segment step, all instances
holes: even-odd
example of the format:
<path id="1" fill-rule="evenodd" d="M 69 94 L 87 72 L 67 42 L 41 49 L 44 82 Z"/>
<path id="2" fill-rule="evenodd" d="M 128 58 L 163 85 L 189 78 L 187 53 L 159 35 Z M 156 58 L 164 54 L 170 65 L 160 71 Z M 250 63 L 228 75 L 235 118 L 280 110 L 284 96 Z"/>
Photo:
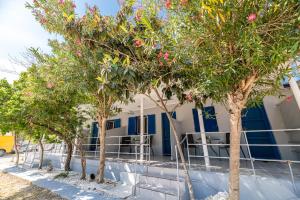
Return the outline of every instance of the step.
<path id="1" fill-rule="evenodd" d="M 299 154 L 300 152 L 300 150 L 298 150 L 294 149 L 296 150 L 290 150 L 293 152 Z"/>
<path id="2" fill-rule="evenodd" d="M 300 141 L 296 140 L 292 140 L 294 141 L 288 141 L 289 144 L 299 144 L 299 148 L 300 146 Z M 296 147 L 298 146 L 293 146 Z"/>
<path id="3" fill-rule="evenodd" d="M 177 181 L 177 177 L 173 175 L 169 175 L 147 174 L 137 174 L 130 172 L 120 172 L 120 182 L 125 185 L 132 186 L 133 192 L 135 188 L 138 199 L 156 199 L 156 197 L 161 197 L 158 199 L 177 199 L 178 187 L 179 185 L 180 195 L 181 199 L 184 199 L 187 194 L 187 190 L 184 179 L 180 178 L 179 182 Z M 133 186 L 136 184 L 136 187 Z"/>
<path id="4" fill-rule="evenodd" d="M 177 191 L 178 185 L 179 183 L 180 190 L 183 191 L 185 190 L 185 182 L 181 181 L 178 182 L 176 179 L 170 179 L 170 177 L 160 177 L 148 175 L 140 175 L 139 178 L 139 183 L 141 184 L 150 185 L 154 186 L 158 188 L 165 188 Z"/>
<path id="5" fill-rule="evenodd" d="M 137 199 L 150 200 L 154 200 L 152 199 L 159 200 L 174 200 L 178 199 L 177 195 L 177 190 L 175 190 L 168 188 L 150 185 L 151 184 L 145 184 L 139 183 L 138 185 L 137 183 L 136 194 L 139 198 Z"/>

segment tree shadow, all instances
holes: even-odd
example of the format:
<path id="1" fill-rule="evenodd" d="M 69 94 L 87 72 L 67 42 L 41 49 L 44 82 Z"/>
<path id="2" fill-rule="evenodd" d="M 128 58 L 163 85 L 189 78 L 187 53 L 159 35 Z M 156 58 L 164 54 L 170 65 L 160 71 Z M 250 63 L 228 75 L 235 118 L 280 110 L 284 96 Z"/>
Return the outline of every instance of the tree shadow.
<path id="1" fill-rule="evenodd" d="M 37 186 L 30 185 L 26 187 L 11 195 L 4 198 L 0 198 L 2 200 L 41 200 L 45 200 L 49 199 L 54 200 L 63 200 L 65 199 L 53 193 L 48 190 L 37 187 Z"/>

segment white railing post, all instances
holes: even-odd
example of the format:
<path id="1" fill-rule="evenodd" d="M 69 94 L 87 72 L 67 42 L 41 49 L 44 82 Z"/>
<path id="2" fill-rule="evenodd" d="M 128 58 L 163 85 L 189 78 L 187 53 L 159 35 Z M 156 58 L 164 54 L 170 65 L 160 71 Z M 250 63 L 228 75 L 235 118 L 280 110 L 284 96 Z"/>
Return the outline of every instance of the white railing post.
<path id="1" fill-rule="evenodd" d="M 144 99 L 142 95 L 141 94 L 140 105 L 140 160 L 143 161 L 144 159 Z"/>
<path id="2" fill-rule="evenodd" d="M 134 189 L 133 193 L 133 196 L 136 196 L 136 191 L 137 179 L 136 181 L 137 177 L 137 153 L 136 154 L 135 165 L 134 170 L 135 176 L 134 180 L 134 184 L 133 191 Z M 135 152 L 137 152 L 137 146 L 135 144 Z"/>
<path id="3" fill-rule="evenodd" d="M 64 158 L 65 144 L 66 143 L 62 142 L 60 147 L 61 155 L 61 161 L 60 165 L 61 163 L 61 168 L 65 167 L 64 166 L 65 158 Z M 62 147 L 62 151 L 61 149 Z"/>
<path id="4" fill-rule="evenodd" d="M 121 144 L 121 136 L 118 137 L 119 139 L 118 143 L 119 141 L 118 150 L 118 160 L 120 158 L 120 154 Z"/>
<path id="5" fill-rule="evenodd" d="M 148 138 L 148 142 L 149 148 L 148 146 L 149 150 L 149 161 L 151 161 L 151 137 L 149 134 Z"/>
<path id="6" fill-rule="evenodd" d="M 98 138 L 97 136 L 96 143 L 95 145 L 94 143 L 95 147 L 94 154 L 94 158 L 98 157 L 97 156 L 97 144 L 98 140 L 97 142 Z"/>
<path id="7" fill-rule="evenodd" d="M 296 189 L 294 177 L 291 165 L 291 161 L 286 162 L 288 163 L 290 173 L 293 187 L 295 193 L 296 193 Z"/>
<path id="8" fill-rule="evenodd" d="M 209 155 L 208 150 L 206 138 L 204 123 L 203 118 L 202 110 L 200 109 L 198 109 L 198 114 L 200 129 L 201 139 L 203 151 L 205 164 L 206 168 L 208 169 L 210 165 Z"/>
<path id="9" fill-rule="evenodd" d="M 242 131 L 244 135 L 245 140 L 247 145 L 247 148 L 251 164 L 253 172 L 253 175 L 256 176 L 256 174 L 253 161 L 249 145 L 246 133 L 246 131 Z M 242 146 L 241 148 L 243 148 Z"/>
<path id="10" fill-rule="evenodd" d="M 177 174 L 177 183 L 178 185 L 177 190 L 178 200 L 180 200 L 180 187 L 179 172 L 179 165 L 178 156 L 177 147 L 175 144 L 175 150 L 176 162 L 176 166 L 177 172 L 176 170 Z"/>
<path id="11" fill-rule="evenodd" d="M 186 133 L 187 149 L 188 159 L 189 167 L 189 169 L 191 164 L 190 159 L 189 146 L 188 133 Z"/>

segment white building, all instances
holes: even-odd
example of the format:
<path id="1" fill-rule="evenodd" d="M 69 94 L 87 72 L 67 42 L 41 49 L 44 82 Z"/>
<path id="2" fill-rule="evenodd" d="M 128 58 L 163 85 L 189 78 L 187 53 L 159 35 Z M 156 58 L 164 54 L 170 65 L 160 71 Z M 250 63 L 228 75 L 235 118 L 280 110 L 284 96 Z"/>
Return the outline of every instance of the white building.
<path id="1" fill-rule="evenodd" d="M 296 147 L 284 146 L 277 147 L 276 144 L 281 145 L 287 145 L 296 143 L 300 144 L 300 131 L 290 131 L 285 129 L 295 129 L 300 128 L 300 111 L 288 84 L 281 92 L 286 95 L 281 98 L 273 96 L 268 96 L 264 98 L 263 103 L 260 107 L 245 109 L 242 119 L 243 130 L 249 130 L 247 133 L 247 142 L 243 136 L 241 143 L 276 145 L 274 146 L 250 146 L 250 150 L 252 158 L 263 159 L 269 159 L 298 160 L 300 157 L 300 148 Z M 134 152 L 133 146 L 125 149 L 126 143 L 135 144 L 140 142 L 138 141 L 123 141 L 126 136 L 137 138 L 141 130 L 140 126 L 141 106 L 141 99 L 143 99 L 144 129 L 144 133 L 151 135 L 151 154 L 154 155 L 154 159 L 164 156 L 165 159 L 172 154 L 174 158 L 174 144 L 169 122 L 165 114 L 154 102 L 144 95 L 136 95 L 135 102 L 128 105 L 124 105 L 122 112 L 108 120 L 107 125 L 108 130 L 107 133 L 107 152 L 125 154 Z M 177 130 L 179 138 L 183 139 L 187 133 L 191 133 L 200 132 L 200 123 L 204 124 L 207 139 L 207 143 L 211 144 L 229 143 L 228 136 L 226 140 L 226 134 L 230 132 L 229 123 L 229 115 L 224 105 L 208 102 L 205 106 L 202 117 L 203 121 L 199 119 L 198 112 L 193 103 L 188 103 L 176 108 L 174 115 Z M 189 137 L 190 151 L 189 153 L 203 156 L 202 146 L 193 145 L 193 143 L 202 144 L 200 134 L 194 134 L 194 137 Z M 208 146 L 208 154 L 212 157 L 219 157 L 228 156 L 229 149 L 225 145 L 221 146 Z M 91 131 L 93 137 L 97 137 L 98 129 L 95 122 L 92 122 Z M 249 158 L 250 155 L 246 145 L 242 147 L 241 157 L 245 157 Z M 170 108 L 177 104 L 177 100 L 170 100 L 167 104 Z M 95 144 L 97 139 L 93 138 L 90 143 Z M 185 141 L 183 147 L 187 148 Z M 114 138 L 121 135 L 120 139 Z M 257 132 L 252 130 L 262 130 Z M 121 144 L 120 149 L 117 144 Z M 115 137 L 109 139 L 111 136 Z"/>

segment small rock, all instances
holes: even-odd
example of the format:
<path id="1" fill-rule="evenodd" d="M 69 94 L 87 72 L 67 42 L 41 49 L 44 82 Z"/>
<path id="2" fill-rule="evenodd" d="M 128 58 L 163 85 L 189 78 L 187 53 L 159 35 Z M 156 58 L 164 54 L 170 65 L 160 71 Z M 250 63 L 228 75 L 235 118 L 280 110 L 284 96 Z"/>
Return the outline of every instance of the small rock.
<path id="1" fill-rule="evenodd" d="M 47 167 L 47 172 L 49 172 L 53 171 L 53 165 L 51 163 L 50 161 Z"/>

